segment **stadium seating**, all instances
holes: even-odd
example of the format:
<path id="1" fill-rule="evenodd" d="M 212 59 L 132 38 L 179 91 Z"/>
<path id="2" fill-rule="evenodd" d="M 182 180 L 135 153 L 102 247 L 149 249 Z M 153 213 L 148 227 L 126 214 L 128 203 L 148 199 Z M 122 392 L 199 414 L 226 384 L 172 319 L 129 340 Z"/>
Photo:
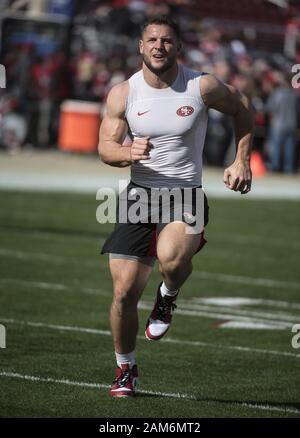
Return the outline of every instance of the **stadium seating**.
<path id="1" fill-rule="evenodd" d="M 217 1 L 201 2 L 195 2 L 195 11 L 202 17 L 217 17 L 220 19 L 240 20 L 245 22 L 255 22 L 273 24 L 284 24 L 286 17 L 286 10 L 264 0 L 232 0 L 229 2 L 226 0 L 215 0 Z"/>

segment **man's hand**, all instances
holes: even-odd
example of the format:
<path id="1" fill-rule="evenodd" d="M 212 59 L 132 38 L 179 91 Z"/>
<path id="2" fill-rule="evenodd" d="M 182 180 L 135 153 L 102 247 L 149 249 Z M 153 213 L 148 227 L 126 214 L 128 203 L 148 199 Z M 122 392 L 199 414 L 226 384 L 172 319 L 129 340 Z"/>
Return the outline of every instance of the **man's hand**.
<path id="1" fill-rule="evenodd" d="M 228 189 L 241 192 L 241 194 L 249 193 L 251 189 L 252 175 L 249 163 L 245 163 L 236 160 L 232 165 L 225 169 L 224 174 L 224 183 Z"/>
<path id="2" fill-rule="evenodd" d="M 135 138 L 131 146 L 130 151 L 130 157 L 132 162 L 138 162 L 141 160 L 146 160 L 150 158 L 150 151 L 153 147 L 153 146 L 149 140 L 149 137 L 143 137 L 141 138 Z"/>

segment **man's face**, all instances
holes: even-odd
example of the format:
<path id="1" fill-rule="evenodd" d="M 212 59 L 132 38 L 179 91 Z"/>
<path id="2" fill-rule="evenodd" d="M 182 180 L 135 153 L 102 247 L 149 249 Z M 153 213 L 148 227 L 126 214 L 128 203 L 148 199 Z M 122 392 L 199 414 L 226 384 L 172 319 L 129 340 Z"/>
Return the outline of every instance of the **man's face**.
<path id="1" fill-rule="evenodd" d="M 176 59 L 181 46 L 180 42 L 179 42 L 173 29 L 167 25 L 161 25 L 151 24 L 146 27 L 139 46 L 141 55 L 143 56 L 143 60 L 149 70 L 156 74 L 162 73 L 168 70 L 176 63 Z"/>

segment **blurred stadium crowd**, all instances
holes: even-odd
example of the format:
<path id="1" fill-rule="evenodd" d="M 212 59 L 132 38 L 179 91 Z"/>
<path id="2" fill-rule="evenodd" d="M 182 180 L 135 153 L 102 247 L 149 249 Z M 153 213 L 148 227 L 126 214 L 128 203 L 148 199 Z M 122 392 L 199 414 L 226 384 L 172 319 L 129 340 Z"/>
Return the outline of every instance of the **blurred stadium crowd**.
<path id="1" fill-rule="evenodd" d="M 82 2 L 70 0 L 4 0 L 1 4 L 1 63 L 5 66 L 7 75 L 7 87 L 0 90 L 0 131 L 1 145 L 13 151 L 27 144 L 44 147 L 56 145 L 61 101 L 68 99 L 76 99 L 104 103 L 108 92 L 113 85 L 127 78 L 141 67 L 141 60 L 137 50 L 140 26 L 145 19 L 152 16 L 170 14 L 179 22 L 182 32 L 184 46 L 179 60 L 193 69 L 213 73 L 221 80 L 234 86 L 252 98 L 256 120 L 256 134 L 254 148 L 261 152 L 269 170 L 290 173 L 299 172 L 300 126 L 300 87 L 292 87 L 292 67 L 300 63 L 300 0 L 214 0 L 207 1 L 185 0 L 90 0 Z M 209 126 L 204 155 L 208 164 L 223 166 L 231 159 L 234 143 L 230 119 L 215 111 L 209 110 Z"/>

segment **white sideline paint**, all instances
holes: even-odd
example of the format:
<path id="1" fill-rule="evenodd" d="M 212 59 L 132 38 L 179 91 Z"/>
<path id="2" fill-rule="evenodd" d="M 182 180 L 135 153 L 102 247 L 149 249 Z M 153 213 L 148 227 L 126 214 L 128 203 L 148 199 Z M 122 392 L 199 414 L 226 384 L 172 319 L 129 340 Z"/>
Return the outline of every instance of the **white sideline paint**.
<path id="1" fill-rule="evenodd" d="M 278 351 L 254 348 L 248 347 L 227 345 L 222 345 L 198 341 L 180 340 L 167 337 L 159 341 L 162 343 L 167 343 L 181 345 L 185 345 L 195 347 L 202 347 L 215 348 L 227 350 L 243 351 L 248 352 L 253 352 L 261 354 L 268 354 L 276 356 L 280 356 L 291 357 L 295 358 L 300 359 L 300 354 L 295 353 Z M 40 327 L 63 331 L 70 331 L 77 332 L 94 334 L 98 335 L 111 336 L 111 332 L 106 330 L 93 329 L 89 328 L 73 326 L 67 326 L 28 321 L 16 320 L 14 319 L 0 318 L 0 322 L 8 324 L 25 325 L 32 327 Z M 149 342 L 144 336 L 138 336 L 138 339 Z"/>
<path id="2" fill-rule="evenodd" d="M 202 279 L 224 282 L 232 284 L 240 284 L 265 287 L 270 288 L 277 288 L 300 289 L 300 282 L 291 282 L 262 278 L 258 278 L 243 276 L 239 276 L 228 274 L 213 272 L 201 271 L 193 270 L 193 276 Z M 7 257 L 7 256 L 14 257 L 26 260 L 42 260 L 56 264 L 79 264 L 82 266 L 96 266 L 100 269 L 107 270 L 107 266 L 102 266 L 101 263 L 97 262 L 78 259 L 56 255 L 51 255 L 43 253 L 35 253 L 5 249 L 6 248 L 0 248 L 0 255 Z"/>
<path id="3" fill-rule="evenodd" d="M 290 408 L 283 406 L 281 407 L 273 406 L 266 404 L 230 401 L 223 401 L 209 400 L 191 394 L 177 393 L 160 392 L 144 390 L 137 390 L 136 393 L 152 395 L 160 397 L 172 398 L 206 402 L 219 404 L 223 404 L 243 407 L 251 409 L 269 411 L 288 413 L 296 414 L 300 414 L 300 410 Z M 4 371 L 0 371 L 0 377 L 8 378 L 25 380 L 33 382 L 49 383 L 53 384 L 84 387 L 94 389 L 108 389 L 112 385 L 87 382 L 80 382 L 67 379 L 56 379 L 49 377 L 45 377 L 35 376 L 11 372 L 2 370 Z"/>
<path id="4" fill-rule="evenodd" d="M 18 154 L 15 158 L 1 152 L 0 187 L 10 190 L 41 192 L 53 192 L 88 193 L 94 196 L 100 187 L 118 188 L 118 181 L 121 177 L 129 181 L 130 176 L 127 168 L 119 169 L 109 168 L 102 163 L 93 161 L 86 157 L 63 156 L 59 151 L 43 152 L 34 151 L 34 154 Z M 284 175 L 279 177 L 273 174 L 268 174 L 263 178 L 254 178 L 252 191 L 247 195 L 247 199 L 300 199 L 298 175 L 292 177 Z M 204 168 L 203 185 L 209 198 L 231 198 L 237 200 L 242 196 L 225 188 L 222 183 L 223 169 Z"/>

